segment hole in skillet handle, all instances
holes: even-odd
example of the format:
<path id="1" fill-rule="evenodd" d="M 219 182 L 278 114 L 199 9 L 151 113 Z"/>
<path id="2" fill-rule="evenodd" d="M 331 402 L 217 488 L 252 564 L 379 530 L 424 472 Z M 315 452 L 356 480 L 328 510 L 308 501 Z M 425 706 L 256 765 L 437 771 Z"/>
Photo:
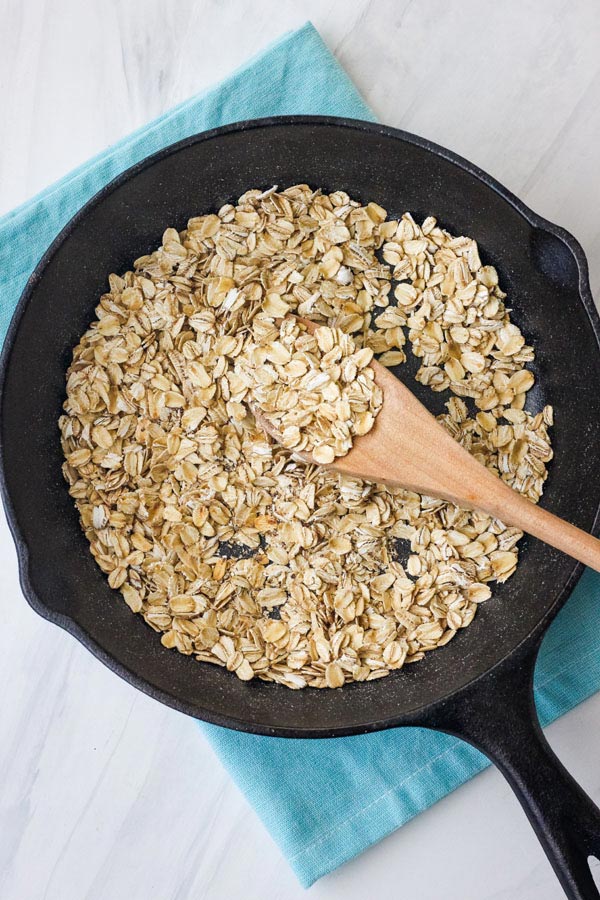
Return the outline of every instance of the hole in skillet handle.
<path id="1" fill-rule="evenodd" d="M 577 262 L 570 247 L 559 237 L 546 229 L 537 227 L 532 230 L 530 238 L 530 247 L 532 259 L 538 271 L 554 284 L 562 288 L 578 288 L 579 274 Z"/>
<path id="2" fill-rule="evenodd" d="M 600 895 L 600 860 L 596 856 L 590 855 L 588 858 L 588 863 L 593 880 L 596 887 Z"/>
<path id="3" fill-rule="evenodd" d="M 433 708 L 425 720 L 417 723 L 461 737 L 484 753 L 504 775 L 524 810 L 569 900 L 600 900 L 599 871 L 592 872 L 592 860 L 596 866 L 600 857 L 600 810 L 571 776 L 551 749 L 542 732 L 534 702 L 533 675 L 543 630 L 515 651 L 499 665 L 457 694 Z"/>

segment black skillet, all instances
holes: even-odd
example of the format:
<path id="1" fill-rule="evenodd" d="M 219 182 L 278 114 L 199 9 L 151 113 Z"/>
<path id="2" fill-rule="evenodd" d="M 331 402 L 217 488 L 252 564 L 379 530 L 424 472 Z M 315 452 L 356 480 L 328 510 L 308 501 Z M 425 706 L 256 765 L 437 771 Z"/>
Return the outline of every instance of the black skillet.
<path id="1" fill-rule="evenodd" d="M 342 189 L 361 201 L 377 200 L 393 216 L 410 209 L 418 219 L 432 213 L 452 232 L 477 238 L 484 262 L 496 265 L 518 323 L 537 351 L 534 406 L 552 402 L 557 417 L 552 436 L 556 453 L 542 504 L 585 530 L 598 532 L 600 417 L 600 321 L 591 297 L 584 253 L 571 235 L 538 217 L 489 176 L 456 155 L 417 137 L 375 124 L 340 119 L 293 117 L 239 123 L 189 138 L 149 158 L 113 181 L 77 214 L 47 251 L 27 285 L 12 322 L 2 356 L 1 440 L 2 494 L 19 556 L 21 583 L 27 600 L 38 613 L 69 631 L 109 667 L 139 689 L 189 715 L 232 728 L 274 736 L 336 737 L 404 725 L 419 725 L 456 734 L 485 752 L 505 775 L 522 804 L 568 896 L 574 900 L 599 900 L 587 862 L 590 855 L 600 856 L 600 812 L 557 760 L 542 734 L 533 704 L 532 673 L 542 636 L 582 573 L 582 566 L 532 538 L 523 540 L 519 570 L 480 610 L 472 625 L 444 648 L 391 677 L 334 691 L 293 692 L 281 686 L 242 682 L 226 672 L 164 649 L 148 627 L 112 592 L 90 554 L 62 477 L 57 422 L 65 392 L 64 376 L 72 348 L 89 323 L 110 272 L 126 270 L 133 259 L 157 247 L 165 225 L 184 227 L 188 218 L 234 200 L 249 187 L 304 182 L 330 190 Z M 440 401 L 410 378 L 410 387 L 435 412 Z"/>

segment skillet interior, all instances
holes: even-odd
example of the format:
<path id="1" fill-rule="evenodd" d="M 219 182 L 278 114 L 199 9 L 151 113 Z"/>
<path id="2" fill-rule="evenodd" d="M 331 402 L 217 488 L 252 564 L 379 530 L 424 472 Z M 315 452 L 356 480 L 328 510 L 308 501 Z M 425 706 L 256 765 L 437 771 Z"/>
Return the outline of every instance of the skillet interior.
<path id="1" fill-rule="evenodd" d="M 294 118 L 246 123 L 197 136 L 159 154 L 114 181 L 69 224 L 31 278 L 6 341 L 0 429 L 5 500 L 19 553 L 23 588 L 29 602 L 41 614 L 70 631 L 117 673 L 156 698 L 194 716 L 241 729 L 286 735 L 329 735 L 359 732 L 418 719 L 419 710 L 460 689 L 507 656 L 557 605 L 580 568 L 571 560 L 532 539 L 522 542 L 522 560 L 516 574 L 480 611 L 473 624 L 448 645 L 418 664 L 380 681 L 346 687 L 343 691 L 295 691 L 258 682 L 244 683 L 225 672 L 164 649 L 140 617 L 132 615 L 93 562 L 60 471 L 62 459 L 56 424 L 65 395 L 64 376 L 73 346 L 88 325 L 110 272 L 126 270 L 133 259 L 155 248 L 166 225 L 182 228 L 190 216 L 217 209 L 252 186 L 304 182 L 330 190 L 343 189 L 360 201 L 376 200 L 394 216 L 410 209 L 417 219 L 433 213 L 449 231 L 477 238 L 483 261 L 496 266 L 518 323 L 537 351 L 535 369 L 539 384 L 532 393 L 535 407 L 551 401 L 557 417 L 552 439 L 556 453 L 542 504 L 590 531 L 599 505 L 600 377 L 597 316 L 590 298 L 584 257 L 574 239 L 533 215 L 487 176 L 443 150 L 411 136 L 376 125 L 331 119 Z M 434 411 L 439 411 L 439 399 L 410 378 L 409 387 Z"/>

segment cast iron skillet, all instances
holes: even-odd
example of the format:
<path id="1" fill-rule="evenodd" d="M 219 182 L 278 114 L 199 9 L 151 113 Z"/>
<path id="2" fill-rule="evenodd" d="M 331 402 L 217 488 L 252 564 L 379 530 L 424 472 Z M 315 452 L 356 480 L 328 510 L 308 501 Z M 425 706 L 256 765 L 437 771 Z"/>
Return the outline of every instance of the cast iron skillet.
<path id="1" fill-rule="evenodd" d="M 409 208 L 418 219 L 432 212 L 449 231 L 477 238 L 484 261 L 497 266 L 518 323 L 537 350 L 534 407 L 551 401 L 557 414 L 552 436 L 556 453 L 543 502 L 548 509 L 598 534 L 600 414 L 600 322 L 591 297 L 584 253 L 572 236 L 537 216 L 488 175 L 448 151 L 412 135 L 370 123 L 328 118 L 290 117 L 240 123 L 188 138 L 136 165 L 107 186 L 74 217 L 45 254 L 26 287 L 10 327 L 2 358 L 1 438 L 2 494 L 19 556 L 21 583 L 27 600 L 38 613 L 69 631 L 115 672 L 141 690 L 187 714 L 228 727 L 276 736 L 315 737 L 350 735 L 403 725 L 419 725 L 456 734 L 484 751 L 504 773 L 523 806 L 569 898 L 599 898 L 587 863 L 590 855 L 600 856 L 600 813 L 559 762 L 542 736 L 533 703 L 532 672 L 542 636 L 582 573 L 581 565 L 533 539 L 524 539 L 518 572 L 482 607 L 472 625 L 447 646 L 386 679 L 330 691 L 295 691 L 259 682 L 243 683 L 224 671 L 164 649 L 139 616 L 135 618 L 110 588 L 91 557 L 62 477 L 57 421 L 65 394 L 64 375 L 75 343 L 88 325 L 110 272 L 126 270 L 133 259 L 156 248 L 166 225 L 182 228 L 190 216 L 216 209 L 253 186 L 290 185 L 301 181 L 330 190 L 343 189 L 358 200 L 375 200 L 395 216 Z M 410 387 L 436 412 L 441 401 L 410 378 Z"/>

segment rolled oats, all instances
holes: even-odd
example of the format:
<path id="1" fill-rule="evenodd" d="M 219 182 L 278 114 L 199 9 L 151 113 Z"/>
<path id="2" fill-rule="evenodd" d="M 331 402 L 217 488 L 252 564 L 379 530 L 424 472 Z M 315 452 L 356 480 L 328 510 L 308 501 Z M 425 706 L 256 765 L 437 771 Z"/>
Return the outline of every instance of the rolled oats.
<path id="1" fill-rule="evenodd" d="M 168 228 L 158 251 L 137 260 L 132 271 L 109 278 L 109 292 L 100 299 L 96 318 L 75 349 L 67 377 L 67 397 L 60 423 L 65 475 L 94 558 L 132 610 L 141 614 L 168 648 L 223 667 L 241 679 L 275 681 L 292 688 L 335 686 L 382 677 L 451 640 L 491 595 L 489 583 L 508 579 L 518 563 L 519 531 L 477 511 L 469 512 L 437 499 L 352 479 L 301 462 L 293 453 L 306 440 L 316 459 L 326 463 L 371 425 L 381 399 L 362 380 L 372 353 L 390 367 L 404 363 L 406 335 L 421 365 L 416 378 L 436 391 L 451 391 L 442 423 L 473 455 L 534 502 L 540 497 L 552 452 L 548 435 L 552 409 L 532 414 L 523 408 L 534 378 L 526 366 L 534 356 L 507 310 L 494 267 L 482 265 L 475 241 L 446 233 L 431 216 L 420 227 L 408 214 L 393 222 L 377 203 L 362 206 L 342 191 L 327 195 L 298 184 L 286 190 L 248 191 L 236 204 L 190 220 L 184 232 Z M 279 445 L 257 427 L 247 400 L 255 390 L 283 429 Z M 275 323 L 292 312 L 322 325 L 312 343 L 298 326 Z"/>
<path id="2" fill-rule="evenodd" d="M 252 321 L 250 340 L 236 359 L 234 372 L 249 391 L 242 399 L 250 397 L 266 420 L 277 441 L 288 449 L 308 454 L 318 463 L 327 464 L 350 451 L 354 437 L 366 434 L 373 426 L 382 404 L 382 391 L 374 380 L 374 371 L 369 364 L 374 353 L 368 346 L 358 349 L 352 337 L 338 328 L 321 325 L 311 335 L 302 322 L 294 317 L 285 318 L 277 323 L 271 318 L 257 314 Z"/>

